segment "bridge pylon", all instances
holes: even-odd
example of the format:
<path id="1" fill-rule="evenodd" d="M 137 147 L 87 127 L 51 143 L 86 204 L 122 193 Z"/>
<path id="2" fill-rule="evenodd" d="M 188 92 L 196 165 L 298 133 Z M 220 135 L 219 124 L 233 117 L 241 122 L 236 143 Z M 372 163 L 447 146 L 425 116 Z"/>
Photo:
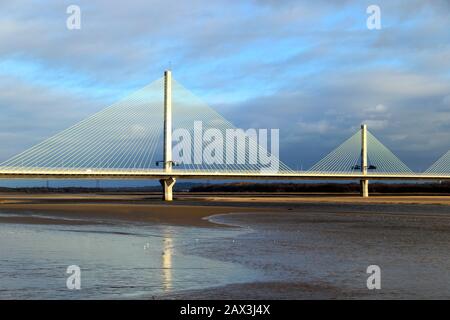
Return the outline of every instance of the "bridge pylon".
<path id="1" fill-rule="evenodd" d="M 361 125 L 361 171 L 363 175 L 367 175 L 368 169 L 368 162 L 367 141 L 367 126 L 368 125 L 365 124 Z M 361 196 L 365 198 L 369 197 L 369 180 L 365 179 L 361 179 L 363 180 L 360 180 L 361 192 Z"/>
<path id="2" fill-rule="evenodd" d="M 172 158 L 172 76 L 171 71 L 167 70 L 164 73 L 164 171 L 168 173 L 172 172 L 173 161 Z M 160 180 L 160 182 L 163 188 L 163 201 L 173 201 L 173 187 L 176 181 L 176 179 L 172 177 Z"/>

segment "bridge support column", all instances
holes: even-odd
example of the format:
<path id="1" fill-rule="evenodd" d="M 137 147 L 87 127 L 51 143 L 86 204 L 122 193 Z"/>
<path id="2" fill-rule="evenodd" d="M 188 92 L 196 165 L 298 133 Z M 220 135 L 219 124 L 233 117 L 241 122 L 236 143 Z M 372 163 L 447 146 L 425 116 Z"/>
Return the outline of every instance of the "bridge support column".
<path id="1" fill-rule="evenodd" d="M 172 157 L 172 76 L 171 71 L 167 70 L 164 74 L 164 156 L 164 169 L 165 173 L 171 173 L 173 164 Z M 163 201 L 173 201 L 173 186 L 175 185 L 176 179 L 172 177 L 160 180 L 160 182 L 163 188 Z"/>
<path id="2" fill-rule="evenodd" d="M 360 180 L 361 192 L 361 196 L 365 198 L 369 197 L 369 180 Z"/>
<path id="3" fill-rule="evenodd" d="M 161 179 L 160 182 L 163 189 L 163 200 L 166 201 L 172 201 L 173 199 L 173 186 L 175 185 L 176 181 L 176 179 L 172 177 L 171 177 L 167 179 Z"/>
<path id="4" fill-rule="evenodd" d="M 361 127 L 361 171 L 363 175 L 367 175 L 368 167 L 368 160 L 367 139 L 367 125 L 363 124 Z M 361 192 L 361 196 L 365 198 L 369 197 L 369 191 L 368 187 L 369 185 L 369 181 L 365 179 L 361 180 L 360 179 Z"/>

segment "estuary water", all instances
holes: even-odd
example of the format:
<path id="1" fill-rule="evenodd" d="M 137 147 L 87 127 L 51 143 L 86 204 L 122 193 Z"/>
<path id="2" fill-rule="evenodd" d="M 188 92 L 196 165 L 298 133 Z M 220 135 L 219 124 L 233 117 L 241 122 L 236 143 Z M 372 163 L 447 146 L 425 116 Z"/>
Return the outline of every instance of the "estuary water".
<path id="1" fill-rule="evenodd" d="M 143 298 L 147 299 L 174 292 L 255 280 L 258 276 L 256 272 L 238 264 L 183 254 L 178 248 L 183 247 L 194 248 L 212 237 L 235 236 L 243 230 L 228 228 L 215 228 L 183 227 L 167 225 L 138 225 L 132 224 L 110 225 L 101 224 L 91 225 L 72 225 L 67 221 L 63 224 L 0 224 L 0 299 L 138 299 Z M 81 290 L 70 290 L 66 283 L 71 274 L 67 274 L 67 267 L 77 265 L 80 269 Z M 17 214 L 2 212 L 0 216 Z M 53 216 L 49 215 L 44 217 L 51 220 Z"/>
<path id="2" fill-rule="evenodd" d="M 177 226 L 155 222 L 149 223 L 121 222 L 67 219 L 46 214 L 2 212 L 0 217 L 22 215 L 46 224 L 24 224 L 0 223 L 0 299 L 216 299 L 431 299 L 450 299 L 450 210 L 448 206 L 416 205 L 320 205 L 294 207 L 292 211 L 217 215 L 210 217 L 211 227 Z M 73 264 L 81 268 L 81 290 L 67 289 L 67 268 Z M 369 289 L 367 281 L 371 274 L 367 273 L 368 266 L 379 266 L 380 289 Z"/>

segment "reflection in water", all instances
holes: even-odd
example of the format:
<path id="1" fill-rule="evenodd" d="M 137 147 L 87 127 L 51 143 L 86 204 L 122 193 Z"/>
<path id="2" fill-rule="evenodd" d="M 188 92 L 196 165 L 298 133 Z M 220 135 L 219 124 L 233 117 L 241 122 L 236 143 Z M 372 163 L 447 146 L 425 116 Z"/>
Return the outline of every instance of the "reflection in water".
<path id="1" fill-rule="evenodd" d="M 180 291 L 224 285 L 233 282 L 248 282 L 259 277 L 254 271 L 237 265 L 183 253 L 178 251 L 176 245 L 182 245 L 187 251 L 197 247 L 195 240 L 200 237 L 205 238 L 227 237 L 240 233 L 235 231 L 223 230 L 200 229 L 163 225 L 85 225 L 52 225 L 0 223 L 0 299 L 87 299 L 148 298 Z M 73 291 L 66 288 L 66 267 L 73 264 L 79 265 L 82 270 L 82 290 Z M 29 217 L 29 213 L 13 213 L 17 216 Z M 11 213 L 3 214 L 0 208 L 0 219 L 8 219 L 3 217 Z M 47 215 L 51 217 L 51 213 L 41 213 Z"/>
<path id="2" fill-rule="evenodd" d="M 163 242 L 162 265 L 162 280 L 163 288 L 165 292 L 172 290 L 172 259 L 173 249 L 172 244 L 173 240 L 169 233 L 165 232 L 164 235 Z"/>

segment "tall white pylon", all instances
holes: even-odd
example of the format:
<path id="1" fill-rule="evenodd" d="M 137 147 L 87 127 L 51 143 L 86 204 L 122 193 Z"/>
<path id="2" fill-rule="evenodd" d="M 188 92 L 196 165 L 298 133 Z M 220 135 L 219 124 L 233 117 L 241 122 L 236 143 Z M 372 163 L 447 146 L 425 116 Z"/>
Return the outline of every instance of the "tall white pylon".
<path id="1" fill-rule="evenodd" d="M 365 124 L 361 125 L 361 171 L 363 175 L 367 175 L 368 167 L 367 136 L 367 126 L 368 125 Z M 365 198 L 370 196 L 369 195 L 369 189 L 368 191 L 369 180 L 365 179 L 364 179 L 360 181 L 361 187 L 361 196 Z"/>
<path id="2" fill-rule="evenodd" d="M 172 160 L 172 76 L 171 71 L 167 70 L 164 74 L 164 171 L 168 173 L 172 172 L 173 161 Z M 172 177 L 160 180 L 160 182 L 163 188 L 163 201 L 173 201 L 173 186 L 175 185 L 176 179 Z"/>
<path id="3" fill-rule="evenodd" d="M 164 168 L 166 172 L 172 172 L 172 76 L 171 71 L 165 71 L 164 76 Z"/>

